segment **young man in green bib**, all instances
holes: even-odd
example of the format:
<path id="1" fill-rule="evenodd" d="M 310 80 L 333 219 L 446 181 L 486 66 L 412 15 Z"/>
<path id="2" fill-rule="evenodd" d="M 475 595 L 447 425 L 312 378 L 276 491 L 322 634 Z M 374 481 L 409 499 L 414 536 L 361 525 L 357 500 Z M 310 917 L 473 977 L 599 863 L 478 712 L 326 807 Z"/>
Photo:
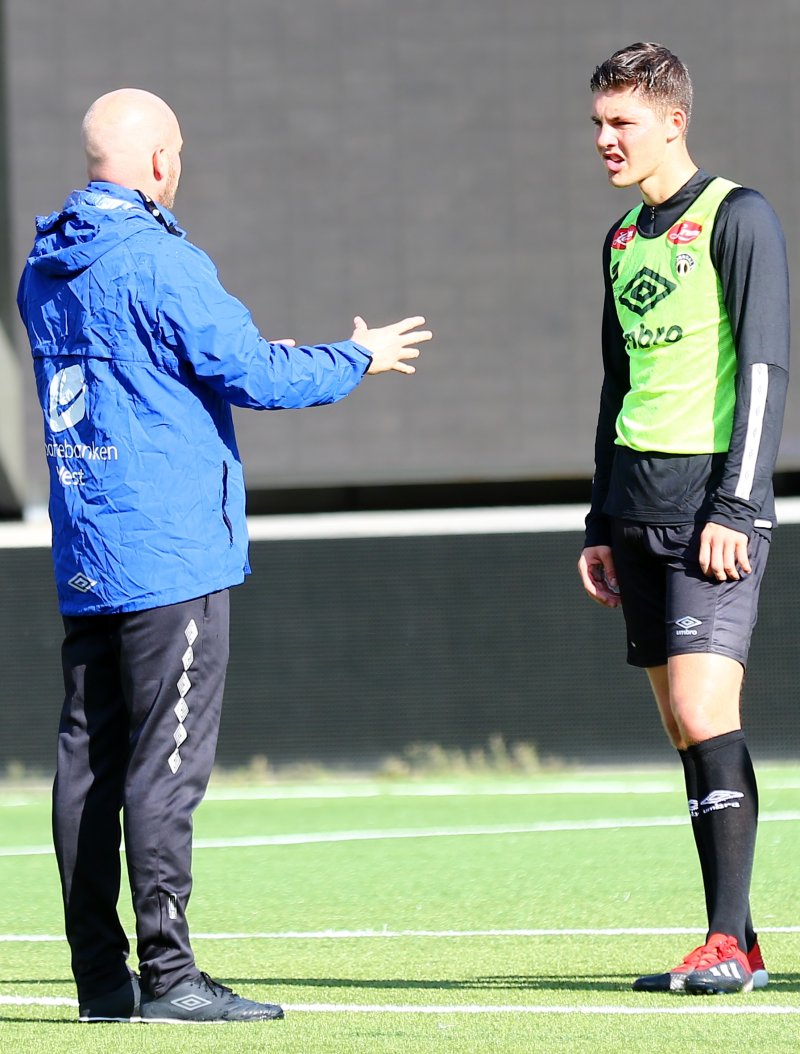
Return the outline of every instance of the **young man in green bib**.
<path id="1" fill-rule="evenodd" d="M 605 301 L 602 334 L 604 373 L 596 438 L 593 491 L 579 571 L 588 596 L 607 608 L 623 607 L 628 643 L 628 663 L 646 669 L 667 735 L 683 762 L 692 827 L 701 867 L 708 920 L 707 940 L 670 970 L 636 979 L 634 989 L 714 994 L 763 987 L 769 982 L 750 914 L 749 899 L 757 820 L 757 787 L 739 716 L 742 682 L 775 515 L 772 476 L 780 439 L 788 377 L 789 337 L 788 274 L 784 238 L 776 215 L 761 194 L 697 169 L 685 142 L 692 107 L 692 85 L 684 63 L 660 44 L 638 43 L 620 50 L 596 69 L 591 80 L 596 145 L 613 187 L 638 187 L 644 200 L 612 227 L 604 246 Z"/>

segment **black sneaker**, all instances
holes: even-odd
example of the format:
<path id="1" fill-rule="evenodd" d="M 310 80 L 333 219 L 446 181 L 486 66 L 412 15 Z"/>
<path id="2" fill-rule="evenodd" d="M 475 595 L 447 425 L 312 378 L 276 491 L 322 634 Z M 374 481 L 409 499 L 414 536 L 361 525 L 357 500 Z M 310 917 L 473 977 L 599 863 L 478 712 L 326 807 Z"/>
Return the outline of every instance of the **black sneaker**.
<path id="1" fill-rule="evenodd" d="M 138 977 L 132 975 L 129 980 L 117 989 L 96 998 L 84 1000 L 79 1003 L 79 1021 L 84 1023 L 107 1022 L 138 1022 L 140 1010 L 140 989 Z"/>
<path id="2" fill-rule="evenodd" d="M 206 1023 L 247 1022 L 280 1019 L 284 1017 L 284 1011 L 279 1005 L 255 1002 L 240 996 L 227 987 L 213 980 L 204 972 L 196 978 L 179 984 L 160 997 L 154 997 L 142 992 L 141 1007 L 141 1021 L 148 1023 Z"/>

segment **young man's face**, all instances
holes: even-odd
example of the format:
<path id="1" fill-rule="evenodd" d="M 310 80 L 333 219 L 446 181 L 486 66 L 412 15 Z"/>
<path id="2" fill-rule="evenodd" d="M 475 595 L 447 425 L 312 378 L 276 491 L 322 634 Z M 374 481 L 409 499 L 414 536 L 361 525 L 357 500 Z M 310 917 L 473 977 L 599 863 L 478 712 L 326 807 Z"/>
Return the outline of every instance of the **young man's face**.
<path id="1" fill-rule="evenodd" d="M 641 186 L 659 175 L 667 157 L 668 144 L 681 132 L 675 126 L 674 112 L 660 113 L 635 88 L 594 93 L 592 120 L 595 127 L 596 147 L 604 162 L 610 183 L 616 187 L 626 187 L 636 184 Z"/>

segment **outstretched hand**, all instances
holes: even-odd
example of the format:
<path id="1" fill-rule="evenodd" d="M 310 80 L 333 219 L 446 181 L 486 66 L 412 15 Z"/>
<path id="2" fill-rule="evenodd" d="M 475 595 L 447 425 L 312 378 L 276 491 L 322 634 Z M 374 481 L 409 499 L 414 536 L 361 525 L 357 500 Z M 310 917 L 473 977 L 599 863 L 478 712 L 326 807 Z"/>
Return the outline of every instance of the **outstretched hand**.
<path id="1" fill-rule="evenodd" d="M 418 358 L 420 352 L 417 344 L 428 341 L 433 337 L 431 331 L 416 328 L 425 324 L 425 318 L 421 316 L 410 317 L 396 323 L 378 328 L 369 328 L 363 318 L 357 315 L 354 321 L 354 331 L 351 339 L 369 351 L 373 359 L 366 373 L 373 374 L 395 371 L 409 375 L 415 373 L 415 367 L 405 360 Z"/>

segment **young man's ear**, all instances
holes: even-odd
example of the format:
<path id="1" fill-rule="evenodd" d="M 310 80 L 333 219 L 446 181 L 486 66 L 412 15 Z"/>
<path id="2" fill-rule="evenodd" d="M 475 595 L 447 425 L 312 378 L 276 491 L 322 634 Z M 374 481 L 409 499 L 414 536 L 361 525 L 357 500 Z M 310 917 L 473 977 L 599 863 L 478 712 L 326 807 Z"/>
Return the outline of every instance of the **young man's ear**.
<path id="1" fill-rule="evenodd" d="M 670 133 L 667 140 L 672 141 L 677 138 L 685 137 L 688 124 L 688 117 L 685 111 L 676 107 L 668 113 L 668 122 L 670 126 Z"/>

